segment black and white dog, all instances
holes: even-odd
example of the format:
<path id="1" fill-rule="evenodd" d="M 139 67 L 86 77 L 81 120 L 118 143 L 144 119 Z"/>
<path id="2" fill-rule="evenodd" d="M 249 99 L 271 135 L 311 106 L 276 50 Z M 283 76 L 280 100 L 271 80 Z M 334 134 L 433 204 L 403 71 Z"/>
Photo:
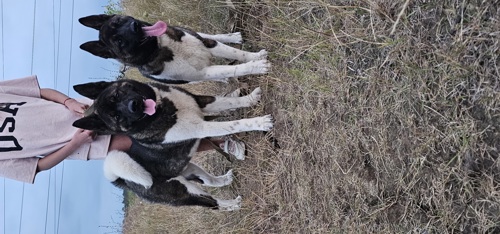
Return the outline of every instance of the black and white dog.
<path id="1" fill-rule="evenodd" d="M 84 17 L 79 19 L 80 24 L 99 30 L 99 40 L 87 42 L 81 45 L 80 48 L 102 58 L 114 58 L 129 66 L 137 67 L 141 73 L 147 77 L 170 83 L 184 83 L 192 81 L 217 80 L 224 80 L 228 78 L 254 74 L 262 74 L 267 73 L 270 66 L 267 60 L 267 51 L 263 50 L 255 53 L 244 51 L 228 46 L 222 43 L 242 43 L 241 33 L 211 35 L 202 33 L 197 33 L 185 28 L 170 26 L 161 21 L 153 25 L 133 18 L 129 16 L 117 15 L 107 15 L 101 14 Z M 211 66 L 210 61 L 213 56 L 241 61 L 244 64 Z"/>
<path id="2" fill-rule="evenodd" d="M 177 205 L 197 205 L 230 210 L 234 210 L 240 207 L 240 197 L 232 200 L 215 199 L 192 182 L 199 182 L 208 186 L 227 186 L 232 180 L 232 171 L 218 177 L 211 175 L 189 161 L 197 149 L 201 138 L 221 136 L 246 131 L 268 131 L 273 127 L 272 116 L 267 116 L 223 122 L 204 121 L 204 113 L 213 113 L 231 109 L 252 106 L 261 99 L 261 89 L 257 88 L 250 95 L 239 97 L 219 97 L 194 95 L 181 88 L 156 83 L 146 84 L 131 80 L 121 80 L 113 82 L 97 82 L 77 85 L 73 88 L 79 93 L 94 100 L 92 108 L 86 116 L 74 122 L 74 126 L 79 128 L 93 130 L 103 134 L 115 134 L 120 133 L 130 135 L 133 143 L 129 152 L 111 151 L 105 161 L 105 176 L 120 188 L 127 188 L 149 201 Z"/>

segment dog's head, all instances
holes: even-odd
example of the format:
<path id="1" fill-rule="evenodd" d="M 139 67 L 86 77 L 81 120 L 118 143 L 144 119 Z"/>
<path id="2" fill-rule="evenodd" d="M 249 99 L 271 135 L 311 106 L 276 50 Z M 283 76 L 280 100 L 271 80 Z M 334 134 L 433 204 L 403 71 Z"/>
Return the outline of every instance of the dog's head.
<path id="1" fill-rule="evenodd" d="M 155 114 L 156 95 L 154 91 L 149 85 L 131 80 L 122 80 L 113 82 L 97 82 L 75 85 L 74 88 L 80 94 L 94 100 L 91 111 L 84 117 L 74 122 L 73 126 L 83 129 L 93 130 L 101 134 L 130 133 L 134 133 L 143 130 L 149 121 Z"/>
<path id="2" fill-rule="evenodd" d="M 132 65 L 141 65 L 145 64 L 158 48 L 157 38 L 149 33 L 144 29 L 151 24 L 136 19 L 129 16 L 100 14 L 102 15 L 92 15 L 78 19 L 80 23 L 88 27 L 93 28 L 99 31 L 99 40 L 86 42 L 80 46 L 80 48 L 97 56 L 104 58 L 112 58 L 117 59 L 124 63 Z"/>

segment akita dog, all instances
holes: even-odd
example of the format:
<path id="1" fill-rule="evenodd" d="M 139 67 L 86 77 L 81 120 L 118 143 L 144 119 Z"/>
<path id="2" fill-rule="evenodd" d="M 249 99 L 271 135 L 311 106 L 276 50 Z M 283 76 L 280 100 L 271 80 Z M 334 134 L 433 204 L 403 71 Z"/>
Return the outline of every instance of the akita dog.
<path id="1" fill-rule="evenodd" d="M 197 205 L 232 210 L 239 209 L 241 197 L 231 200 L 215 199 L 194 184 L 193 180 L 209 186 L 225 186 L 233 180 L 231 171 L 226 175 L 218 177 L 209 174 L 199 167 L 189 162 L 202 138 L 221 136 L 246 131 L 269 131 L 273 126 L 272 116 L 268 115 L 254 118 L 222 122 L 204 121 L 204 113 L 214 113 L 235 108 L 248 107 L 257 103 L 261 97 L 261 89 L 257 88 L 250 95 L 239 97 L 218 97 L 194 95 L 181 88 L 156 83 L 146 84 L 131 80 L 121 80 L 113 82 L 99 82 L 77 85 L 73 88 L 82 95 L 95 100 L 86 116 L 74 122 L 75 127 L 92 130 L 105 134 L 125 133 L 131 137 L 133 143 L 129 152 L 110 152 L 105 161 L 105 175 L 117 186 L 130 189 L 138 195 L 150 201 L 175 205 Z"/>
<path id="2" fill-rule="evenodd" d="M 229 46 L 222 43 L 242 43 L 241 33 L 211 35 L 192 31 L 183 27 L 167 26 L 166 22 L 160 21 L 152 25 L 129 16 L 117 15 L 107 15 L 103 14 L 84 17 L 79 19 L 80 24 L 99 30 L 99 40 L 87 42 L 81 45 L 80 48 L 102 58 L 114 58 L 129 66 L 137 67 L 144 76 L 168 83 L 184 83 L 192 81 L 217 80 L 225 80 L 231 77 L 236 77 L 253 74 L 263 74 L 268 72 L 270 65 L 267 59 L 267 50 L 262 50 L 255 53 L 243 51 Z M 213 56 L 241 61 L 244 64 L 211 66 L 210 61 Z"/>

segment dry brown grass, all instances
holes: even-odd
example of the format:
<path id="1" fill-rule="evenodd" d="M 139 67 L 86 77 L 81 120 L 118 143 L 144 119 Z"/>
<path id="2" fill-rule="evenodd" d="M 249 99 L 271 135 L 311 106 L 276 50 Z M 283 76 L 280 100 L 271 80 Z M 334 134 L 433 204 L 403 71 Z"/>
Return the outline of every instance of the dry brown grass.
<path id="1" fill-rule="evenodd" d="M 255 0 L 235 1 L 236 11 L 231 12 L 222 1 L 168 1 L 123 0 L 127 13 L 152 22 L 161 19 L 209 33 L 230 31 L 233 27 L 243 31 L 247 41 L 242 48 L 249 50 L 268 49 L 273 67 L 270 75 L 248 78 L 250 87 L 260 86 L 265 90 L 263 102 L 257 108 L 242 110 L 236 117 L 253 116 L 272 112 L 277 125 L 270 135 L 251 133 L 239 135 L 249 146 L 248 158 L 242 162 L 228 162 L 215 153 L 196 158 L 212 172 L 220 174 L 233 167 L 236 171 L 236 182 L 228 188 L 209 190 L 217 197 L 230 198 L 240 194 L 244 197 L 242 210 L 238 212 L 220 212 L 197 208 L 175 208 L 131 200 L 123 229 L 125 233 L 433 233 L 500 233 L 500 166 L 498 155 L 500 148 L 500 84 L 499 61 L 500 14 L 499 1 L 378 1 L 320 0 L 288 1 Z M 226 92 L 242 83 L 233 82 L 217 91 L 201 88 L 199 92 Z M 280 149 L 273 147 L 272 136 L 278 141 Z"/>

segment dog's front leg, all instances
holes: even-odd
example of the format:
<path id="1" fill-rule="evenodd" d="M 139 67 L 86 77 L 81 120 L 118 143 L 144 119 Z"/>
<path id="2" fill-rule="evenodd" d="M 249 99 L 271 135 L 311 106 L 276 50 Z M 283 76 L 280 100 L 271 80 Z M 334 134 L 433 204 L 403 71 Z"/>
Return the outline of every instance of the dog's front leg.
<path id="1" fill-rule="evenodd" d="M 255 74 L 263 74 L 268 73 L 270 67 L 270 63 L 266 60 L 260 60 L 256 61 L 252 61 L 241 64 L 235 65 L 220 65 L 210 66 L 200 70 L 203 75 L 203 80 L 220 80 L 229 78 Z"/>
<path id="2" fill-rule="evenodd" d="M 220 210 L 231 211 L 236 211 L 240 209 L 241 207 L 241 200 L 242 200 L 241 196 L 239 196 L 234 199 L 230 200 L 228 200 L 216 199 L 218 205 L 218 209 Z"/>
<path id="3" fill-rule="evenodd" d="M 267 58 L 268 52 L 264 49 L 258 52 L 251 52 L 240 50 L 235 48 L 216 41 L 215 43 L 216 43 L 214 47 L 213 48 L 209 48 L 209 50 L 212 55 L 212 56 L 217 57 L 231 59 L 240 61 L 245 62 L 261 60 L 266 60 Z"/>
<path id="4" fill-rule="evenodd" d="M 169 143 L 192 139 L 199 139 L 209 137 L 225 136 L 226 135 L 250 131 L 268 131 L 272 129 L 273 125 L 273 119 L 271 115 L 264 116 L 253 118 L 222 122 L 210 122 L 206 121 L 194 122 L 189 122 L 179 123 L 173 126 L 165 135 L 163 143 Z"/>
<path id="5" fill-rule="evenodd" d="M 223 111 L 228 110 L 239 108 L 248 107 L 255 105 L 260 101 L 262 93 L 261 87 L 254 89 L 251 94 L 241 97 L 215 97 L 214 101 L 205 105 L 202 109 L 203 112 L 208 113 L 215 113 Z"/>
<path id="6" fill-rule="evenodd" d="M 213 34 L 208 34 L 197 32 L 198 35 L 204 38 L 205 38 L 217 41 L 223 43 L 230 43 L 241 44 L 242 42 L 242 37 L 240 32 L 231 33 L 225 34 L 219 34 L 211 35 Z"/>

